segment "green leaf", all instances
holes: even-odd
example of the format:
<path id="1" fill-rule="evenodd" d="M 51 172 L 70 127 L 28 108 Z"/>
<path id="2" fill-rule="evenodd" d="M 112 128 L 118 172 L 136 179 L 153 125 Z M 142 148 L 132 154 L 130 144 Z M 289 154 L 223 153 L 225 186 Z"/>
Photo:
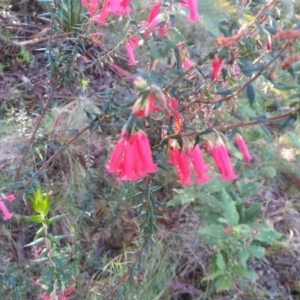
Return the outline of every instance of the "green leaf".
<path id="1" fill-rule="evenodd" d="M 255 203 L 248 208 L 244 210 L 244 218 L 243 223 L 249 224 L 250 223 L 254 222 L 258 216 L 261 209 L 261 203 Z"/>
<path id="2" fill-rule="evenodd" d="M 233 94 L 233 90 L 229 89 L 223 89 L 219 90 L 214 94 L 218 95 L 227 96 Z"/>
<path id="3" fill-rule="evenodd" d="M 299 89 L 300 87 L 299 85 L 293 84 L 288 84 L 280 82 L 275 83 L 274 81 L 273 85 L 274 83 L 274 87 L 282 91 L 285 91 L 293 89 Z"/>
<path id="4" fill-rule="evenodd" d="M 239 252 L 238 257 L 240 261 L 240 262 L 244 269 L 247 268 L 247 260 L 249 259 L 250 255 L 250 250 L 249 252 L 248 248 L 244 248 Z"/>
<path id="5" fill-rule="evenodd" d="M 227 275 L 222 275 L 216 280 L 215 284 L 216 292 L 224 291 L 225 290 L 229 290 L 231 288 L 232 282 L 230 276 L 226 274 Z"/>
<path id="6" fill-rule="evenodd" d="M 253 84 L 249 84 L 246 89 L 246 93 L 249 100 L 250 105 L 253 106 L 255 98 L 255 92 Z"/>
<path id="7" fill-rule="evenodd" d="M 232 272 L 238 275 L 242 276 L 247 279 L 253 281 L 257 280 L 258 279 L 258 275 L 257 274 L 254 270 L 250 270 L 245 268 L 242 268 L 238 266 L 235 266 L 231 268 Z"/>
<path id="8" fill-rule="evenodd" d="M 265 67 L 265 65 L 263 64 L 259 64 L 257 65 L 253 65 L 245 67 L 242 67 L 241 69 L 241 73 L 242 71 L 245 75 L 249 76 L 246 74 L 251 74 L 252 77 L 252 72 L 260 71 L 264 69 Z"/>
<path id="9" fill-rule="evenodd" d="M 42 237 L 40 238 L 39 238 L 28 244 L 23 247 L 26 247 L 33 246 L 45 241 L 45 239 L 46 238 Z"/>
<path id="10" fill-rule="evenodd" d="M 221 209 L 220 202 L 213 196 L 207 194 L 203 192 L 200 192 L 198 195 L 199 201 L 204 204 L 209 206 L 210 207 L 214 209 L 220 210 Z"/>
<path id="11" fill-rule="evenodd" d="M 40 215 L 34 215 L 30 216 L 24 216 L 24 219 L 29 222 L 36 223 L 43 223 L 45 219 Z"/>
<path id="12" fill-rule="evenodd" d="M 262 130 L 270 142 L 274 141 L 273 140 L 273 138 L 269 130 L 262 124 L 260 125 Z"/>
<path id="13" fill-rule="evenodd" d="M 283 123 L 281 127 L 281 129 L 285 128 L 290 127 L 294 124 L 297 119 L 297 115 L 290 115 Z"/>
<path id="14" fill-rule="evenodd" d="M 206 276 L 200 280 L 202 281 L 200 282 L 213 280 L 224 274 L 224 272 L 220 270 L 217 271 L 208 276 Z"/>
<path id="15" fill-rule="evenodd" d="M 184 205 L 194 201 L 195 199 L 195 191 L 194 187 L 191 187 L 179 190 L 175 189 L 172 190 L 178 194 L 174 196 L 172 200 L 170 200 L 167 204 L 168 208 L 169 206 L 173 206 Z"/>
<path id="16" fill-rule="evenodd" d="M 203 186 L 203 188 L 207 193 L 208 194 L 219 192 L 220 192 L 221 189 L 224 188 L 228 187 L 230 183 L 222 181 L 214 180 L 215 181 L 211 181 Z"/>
<path id="17" fill-rule="evenodd" d="M 219 270 L 224 271 L 226 267 L 226 266 L 223 255 L 219 252 L 217 255 L 216 262 L 216 264 Z"/>
<path id="18" fill-rule="evenodd" d="M 276 169 L 272 167 L 268 166 L 266 166 L 262 168 L 261 171 L 262 175 L 267 177 L 270 178 L 274 178 L 276 175 Z"/>
<path id="19" fill-rule="evenodd" d="M 235 202 L 234 202 L 230 196 L 225 190 L 226 189 L 222 189 L 221 198 L 221 206 L 223 210 L 223 215 L 227 221 L 228 224 L 231 228 L 239 223 L 239 215 L 237 211 Z"/>
<path id="20" fill-rule="evenodd" d="M 248 250 L 251 256 L 252 256 L 259 259 L 263 258 L 265 254 L 265 248 L 264 248 L 260 246 L 252 245 L 246 248 L 248 249 Z"/>
<path id="21" fill-rule="evenodd" d="M 259 187 L 259 184 L 255 182 L 245 183 L 247 184 L 240 182 L 235 183 L 237 184 L 238 189 L 241 196 L 241 197 L 245 198 L 249 198 L 255 196 Z"/>
<path id="22" fill-rule="evenodd" d="M 258 234 L 253 237 L 253 240 L 259 241 L 270 245 L 273 245 L 277 243 L 279 238 L 281 237 L 281 234 L 268 227 L 264 226 L 265 227 L 260 227 L 258 230 Z"/>
<path id="23" fill-rule="evenodd" d="M 60 214 L 62 215 L 58 215 L 49 219 L 47 222 L 48 225 L 50 225 L 56 222 L 62 218 L 63 217 L 67 215 L 65 214 Z"/>
<path id="24" fill-rule="evenodd" d="M 41 189 L 40 186 L 33 195 L 34 196 L 29 197 L 31 203 L 35 211 L 40 214 L 44 217 L 47 216 L 49 209 L 50 205 L 49 194 L 47 194 L 44 197 Z"/>
<path id="25" fill-rule="evenodd" d="M 255 120 L 260 122 L 265 123 L 267 122 L 267 118 L 265 114 L 266 113 L 262 113 L 261 115 L 249 118 L 251 119 L 249 120 Z"/>
<path id="26" fill-rule="evenodd" d="M 300 150 L 300 138 L 298 137 L 293 133 L 289 131 L 287 131 L 287 133 L 289 137 L 296 147 Z"/>

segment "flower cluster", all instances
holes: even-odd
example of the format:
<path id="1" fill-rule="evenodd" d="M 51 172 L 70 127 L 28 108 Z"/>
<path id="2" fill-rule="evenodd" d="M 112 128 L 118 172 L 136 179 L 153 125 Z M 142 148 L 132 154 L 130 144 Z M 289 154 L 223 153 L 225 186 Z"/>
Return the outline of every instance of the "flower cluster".
<path id="1" fill-rule="evenodd" d="M 152 154 L 148 138 L 146 134 L 142 130 L 136 133 L 132 133 L 130 136 L 124 131 L 121 135 L 120 139 L 117 143 L 113 151 L 110 162 L 106 167 L 109 173 L 117 174 L 119 178 L 119 181 L 135 181 L 140 179 L 148 175 L 148 174 L 156 172 L 157 168 L 152 159 Z"/>
<path id="2" fill-rule="evenodd" d="M 107 24 L 106 20 L 109 15 L 114 14 L 120 16 L 122 16 L 128 13 L 132 12 L 132 10 L 129 5 L 130 5 L 131 0 L 104 0 L 102 6 L 102 8 L 99 14 L 97 14 L 98 9 L 100 2 L 103 2 L 100 0 L 82 0 L 82 4 L 83 6 L 88 8 L 89 12 L 90 15 L 93 16 L 95 21 L 101 24 L 106 26 Z"/>
<path id="3" fill-rule="evenodd" d="M 205 174 L 209 168 L 204 162 L 202 154 L 198 145 L 195 147 L 190 147 L 188 151 L 186 152 L 179 148 L 175 140 L 175 145 L 170 147 L 170 158 L 169 162 L 175 166 L 177 171 L 180 183 L 185 185 L 189 185 L 193 184 L 191 177 L 192 174 L 190 168 L 189 161 L 190 161 L 195 171 L 196 175 L 196 182 L 205 183 L 209 181 L 209 177 Z"/>
<path id="4" fill-rule="evenodd" d="M 193 184 L 191 179 L 192 173 L 190 167 L 191 165 L 196 175 L 195 181 L 197 182 L 204 183 L 208 182 L 210 178 L 206 173 L 210 167 L 204 162 L 203 156 L 200 149 L 198 145 L 194 147 L 189 147 L 188 152 L 181 149 L 176 141 L 172 141 L 169 154 L 170 158 L 169 162 L 175 166 L 178 174 L 179 182 L 185 185 L 189 185 Z M 217 145 L 210 144 L 209 149 L 214 161 L 217 168 L 221 174 L 221 179 L 224 181 L 236 180 L 238 176 L 235 174 L 234 169 L 232 164 L 226 147 L 224 143 L 220 140 L 215 144 Z M 250 155 L 247 147 L 242 137 L 238 134 L 236 137 L 236 142 L 238 147 L 242 153 L 245 161 L 250 163 Z"/>
<path id="5" fill-rule="evenodd" d="M 9 211 L 7 207 L 6 206 L 4 201 L 7 201 L 11 203 L 12 202 L 15 200 L 15 196 L 12 194 L 10 195 L 3 197 L 5 198 L 0 199 L 0 210 L 2 211 L 3 215 L 3 220 L 8 220 L 12 218 L 13 214 L 10 212 Z"/>
<path id="6" fill-rule="evenodd" d="M 210 145 L 210 151 L 213 158 L 215 162 L 216 166 L 221 174 L 221 178 L 223 181 L 227 181 L 234 180 L 238 177 L 234 172 L 234 170 L 229 156 L 226 147 L 222 141 L 218 141 L 217 145 Z"/>

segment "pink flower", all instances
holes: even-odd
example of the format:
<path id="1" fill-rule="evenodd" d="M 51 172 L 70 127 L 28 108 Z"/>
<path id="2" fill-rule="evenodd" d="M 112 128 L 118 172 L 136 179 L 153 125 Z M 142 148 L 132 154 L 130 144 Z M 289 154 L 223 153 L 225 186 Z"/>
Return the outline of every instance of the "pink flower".
<path id="1" fill-rule="evenodd" d="M 94 17 L 94 20 L 100 24 L 105 25 L 103 26 L 107 26 L 108 25 L 106 21 L 106 19 L 109 15 L 110 13 L 109 8 L 109 4 L 110 4 L 109 0 L 104 0 L 103 6 L 101 10 L 100 15 Z"/>
<path id="2" fill-rule="evenodd" d="M 2 211 L 3 215 L 3 220 L 8 220 L 12 218 L 13 214 L 11 213 L 10 213 L 5 204 L 1 199 L 0 201 L 0 210 Z"/>
<path id="3" fill-rule="evenodd" d="M 168 161 L 176 167 L 180 183 L 186 185 L 191 185 L 192 183 L 191 178 L 190 180 L 191 174 L 189 166 L 188 157 L 186 153 L 182 150 L 176 147 L 171 147 L 170 152 L 170 161 Z"/>
<path id="4" fill-rule="evenodd" d="M 112 13 L 119 15 L 124 15 L 127 13 L 128 13 L 132 12 L 132 10 L 129 6 L 131 0 L 111 0 L 110 3 L 110 7 L 109 11 Z"/>
<path id="5" fill-rule="evenodd" d="M 217 147 L 212 145 L 210 148 L 211 153 L 215 161 L 217 167 L 222 175 L 221 178 L 224 181 L 234 180 L 238 177 L 234 172 L 227 150 L 223 142 L 219 142 L 218 146 Z"/>
<path id="6" fill-rule="evenodd" d="M 223 61 L 224 59 L 220 57 L 216 57 L 212 59 L 212 73 L 211 78 L 213 82 L 219 75 L 223 64 Z"/>
<path id="7" fill-rule="evenodd" d="M 135 116 L 143 118 L 143 117 L 147 117 L 149 115 L 154 111 L 159 111 L 160 109 L 160 107 L 156 105 L 155 104 L 155 97 L 151 92 L 148 97 L 145 99 L 144 100 L 142 96 L 138 98 L 133 106 L 132 111 Z"/>
<path id="8" fill-rule="evenodd" d="M 188 69 L 191 68 L 194 64 L 189 58 L 184 58 L 186 59 L 182 62 L 182 66 L 184 69 Z"/>
<path id="9" fill-rule="evenodd" d="M 89 10 L 90 17 L 91 16 L 93 16 L 96 12 L 98 9 L 98 4 L 100 0 L 82 0 L 82 5 L 88 8 Z"/>
<path id="10" fill-rule="evenodd" d="M 130 62 L 130 65 L 135 65 L 139 62 L 135 60 L 134 50 L 137 48 L 138 44 L 138 38 L 133 36 L 128 41 L 126 45 L 127 54 Z"/>
<path id="11" fill-rule="evenodd" d="M 179 44 L 178 47 L 180 58 L 182 63 L 182 67 L 185 69 L 188 69 L 192 67 L 193 66 L 193 62 L 189 59 L 189 53 L 188 51 L 183 44 Z"/>
<path id="12" fill-rule="evenodd" d="M 189 8 L 190 14 L 190 16 L 188 18 L 189 21 L 196 22 L 200 20 L 200 18 L 198 12 L 198 0 L 187 0 Z"/>
<path id="13" fill-rule="evenodd" d="M 134 133 L 130 135 L 129 140 L 127 133 L 123 132 L 120 139 L 117 144 L 112 154 L 110 162 L 106 166 L 109 173 L 113 173 L 119 175 L 119 181 L 135 181 L 140 179 L 148 175 L 148 174 L 156 172 L 157 168 L 155 164 L 153 163 L 151 149 L 147 135 L 143 132 Z"/>
<path id="14" fill-rule="evenodd" d="M 127 133 L 125 132 L 123 133 L 122 134 L 120 139 L 117 143 L 113 151 L 111 158 L 110 163 L 106 165 L 106 167 L 109 173 L 118 173 L 119 171 L 120 163 L 123 158 L 124 153 L 126 145 L 127 145 Z"/>
<path id="15" fill-rule="evenodd" d="M 196 180 L 198 182 L 206 183 L 209 181 L 209 177 L 206 174 L 206 172 L 209 168 L 210 167 L 206 164 L 205 164 L 199 145 L 196 145 L 196 147 L 190 149 L 188 153 L 188 155 L 190 158 L 193 165 L 195 171 L 197 175 Z"/>
<path id="16" fill-rule="evenodd" d="M 267 34 L 267 39 L 266 46 L 268 51 L 272 51 L 272 42 L 270 34 Z"/>
<path id="17" fill-rule="evenodd" d="M 10 203 L 14 201 L 15 199 L 15 195 L 13 194 L 11 194 L 4 197 L 6 198 L 2 199 L 10 202 Z"/>
<path id="18" fill-rule="evenodd" d="M 150 12 L 148 17 L 148 21 L 144 21 L 143 20 L 142 25 L 146 27 L 152 31 L 154 31 L 159 24 L 164 21 L 165 21 L 163 14 L 159 13 L 161 12 L 161 5 L 157 4 L 155 5 L 154 5 Z M 162 35 L 164 36 L 167 32 L 169 28 L 169 26 L 170 25 L 166 24 L 159 28 L 158 32 Z M 145 31 L 145 36 L 148 37 L 151 35 L 151 32 L 148 30 Z"/>
<path id="19" fill-rule="evenodd" d="M 240 151 L 242 152 L 243 156 L 245 161 L 249 163 L 251 158 L 250 157 L 250 156 L 247 146 L 245 142 L 240 134 L 237 134 L 236 137 L 236 142 Z"/>
<path id="20" fill-rule="evenodd" d="M 133 10 L 129 7 L 131 0 L 123 0 L 120 5 L 119 14 L 124 15 L 127 13 L 131 13 L 132 11 Z"/>
<path id="21" fill-rule="evenodd" d="M 137 134 L 132 134 L 129 138 L 129 139 L 125 148 L 124 156 L 119 168 L 119 172 L 120 180 L 131 181 L 135 181 L 139 179 L 141 179 L 140 178 L 136 172 L 136 168 L 138 156 L 137 141 Z"/>
<path id="22" fill-rule="evenodd" d="M 213 145 L 210 146 L 210 151 L 213 158 L 215 162 L 216 166 L 221 174 L 222 173 L 224 172 L 223 164 L 220 157 L 219 149 Z"/>
<path id="23" fill-rule="evenodd" d="M 115 13 L 119 12 L 120 6 L 120 0 L 110 0 L 110 12 Z"/>
<path id="24" fill-rule="evenodd" d="M 143 132 L 141 132 L 137 141 L 138 154 L 137 157 L 139 157 L 139 163 L 137 171 L 140 177 L 144 177 L 148 174 L 153 173 L 157 171 L 157 166 L 153 162 L 151 149 L 149 141 L 147 135 Z"/>
<path id="25" fill-rule="evenodd" d="M 175 111 L 174 114 L 174 118 L 175 122 L 177 122 L 178 127 L 181 127 L 183 123 L 183 117 L 179 111 L 178 110 L 179 106 L 179 102 L 176 98 L 172 98 L 171 102 L 171 106 L 174 111 Z"/>
<path id="26" fill-rule="evenodd" d="M 226 227 L 224 230 L 229 234 L 233 234 L 233 231 L 230 227 Z"/>

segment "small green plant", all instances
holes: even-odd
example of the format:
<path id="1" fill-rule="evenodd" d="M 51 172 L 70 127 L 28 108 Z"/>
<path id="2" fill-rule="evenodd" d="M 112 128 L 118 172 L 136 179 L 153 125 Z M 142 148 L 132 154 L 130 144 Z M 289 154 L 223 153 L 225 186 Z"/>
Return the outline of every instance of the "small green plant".
<path id="1" fill-rule="evenodd" d="M 265 256 L 265 247 L 276 244 L 281 235 L 259 218 L 261 203 L 255 203 L 249 206 L 244 205 L 247 198 L 255 195 L 259 186 L 256 182 L 243 183 L 238 182 L 235 187 L 229 183 L 215 181 L 206 185 L 199 191 L 193 188 L 183 192 L 173 198 L 168 205 L 176 205 L 180 203 L 188 203 L 188 199 L 193 200 L 196 204 L 196 210 L 200 212 L 202 225 L 200 231 L 200 239 L 204 242 L 211 246 L 214 253 L 211 259 L 211 274 L 202 279 L 202 281 L 213 281 L 217 292 L 231 289 L 232 283 L 238 281 L 240 276 L 253 282 L 257 279 L 257 275 L 255 271 L 249 268 L 248 263 L 252 258 L 261 259 Z"/>
<path id="2" fill-rule="evenodd" d="M 68 258 L 62 250 L 60 246 L 60 240 L 66 237 L 65 235 L 53 236 L 50 232 L 51 225 L 60 220 L 65 215 L 59 215 L 49 218 L 48 216 L 50 205 L 50 198 L 49 194 L 43 195 L 41 188 L 38 188 L 29 199 L 36 214 L 29 216 L 24 216 L 24 219 L 28 222 L 40 224 L 43 226 L 36 232 L 34 240 L 25 247 L 38 247 L 35 250 L 35 262 L 43 262 L 47 265 L 47 269 L 43 268 L 42 275 L 42 288 L 47 291 L 47 294 L 50 295 L 50 299 L 57 299 L 56 297 L 66 292 L 66 284 L 70 284 L 72 280 L 72 272 L 68 268 Z"/>

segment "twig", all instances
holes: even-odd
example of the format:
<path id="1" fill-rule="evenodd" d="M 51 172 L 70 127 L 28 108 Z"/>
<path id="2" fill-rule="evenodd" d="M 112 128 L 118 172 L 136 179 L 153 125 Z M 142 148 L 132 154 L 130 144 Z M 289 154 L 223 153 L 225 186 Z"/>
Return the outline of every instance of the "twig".
<path id="1" fill-rule="evenodd" d="M 88 125 L 82 129 L 70 139 L 66 142 L 65 147 L 63 147 L 57 150 L 45 163 L 35 174 L 35 176 L 28 180 L 24 186 L 21 192 L 17 195 L 17 199 L 23 195 L 27 188 L 31 183 L 34 177 L 35 177 L 39 174 L 44 170 L 46 169 L 46 168 L 54 159 L 56 157 L 61 153 L 73 142 L 93 125 L 91 124 L 89 125 Z M 17 201 L 13 202 L 16 203 L 16 202 Z"/>
<path id="2" fill-rule="evenodd" d="M 213 101 L 202 101 L 202 95 L 204 94 L 203 92 L 200 96 L 200 99 L 195 99 L 197 100 L 192 101 L 185 106 L 184 109 L 188 108 L 193 105 L 197 103 L 206 104 L 214 104 L 230 100 L 231 98 L 235 97 L 242 92 L 245 88 L 259 77 L 265 70 L 267 68 L 290 46 L 290 45 L 288 42 L 287 44 L 283 46 L 281 50 L 267 63 L 264 69 L 261 70 L 254 76 L 244 85 L 238 90 L 230 95 L 222 99 Z"/>
<path id="3" fill-rule="evenodd" d="M 23 163 L 25 159 L 28 154 L 33 143 L 37 132 L 40 127 L 42 121 L 45 115 L 51 100 L 52 99 L 57 86 L 57 81 L 55 81 L 52 85 L 51 89 L 43 109 L 41 114 L 34 129 L 31 137 L 29 142 L 28 143 L 24 153 L 22 156 L 21 161 L 15 175 L 14 180 L 15 181 L 17 181 L 18 180 L 22 169 Z"/>
<path id="4" fill-rule="evenodd" d="M 286 118 L 290 116 L 297 111 L 298 108 L 294 108 L 289 111 L 285 113 L 281 114 L 271 117 L 267 118 L 265 122 L 259 121 L 257 120 L 245 121 L 228 125 L 224 125 L 218 126 L 213 128 L 214 131 L 218 131 L 220 132 L 230 130 L 234 128 L 241 127 L 245 127 L 253 125 L 261 124 L 265 124 L 281 119 Z M 202 132 L 203 131 L 191 131 L 193 132 L 182 133 L 181 136 L 187 137 L 191 137 L 196 135 Z M 161 144 L 166 140 L 176 137 L 179 134 L 173 134 L 168 136 L 167 136 L 159 143 Z"/>
<path id="5" fill-rule="evenodd" d="M 28 143 L 23 155 L 19 166 L 16 172 L 14 179 L 14 182 L 18 180 L 22 169 L 23 163 L 25 159 L 29 152 L 39 128 L 49 106 L 51 99 L 52 99 L 54 94 L 57 87 L 58 79 L 55 79 L 52 83 L 51 89 L 43 109 L 41 114 L 34 129 L 31 137 L 29 142 Z M 49 42 L 48 42 L 50 46 L 49 49 L 49 55 L 51 55 L 52 57 L 51 51 L 51 47 L 53 36 L 54 27 L 53 22 L 53 17 L 51 17 L 50 26 L 50 31 Z M 56 8 L 56 2 L 54 2 L 55 6 Z"/>
<path id="6" fill-rule="evenodd" d="M 135 260 L 132 264 L 130 268 L 128 270 L 118 281 L 114 286 L 110 292 L 102 299 L 105 300 L 106 300 L 110 298 L 115 292 L 122 282 L 123 283 L 129 276 L 131 271 L 134 269 L 138 262 L 140 257 L 144 251 L 145 250 L 145 246 L 143 246 L 140 250 Z"/>

